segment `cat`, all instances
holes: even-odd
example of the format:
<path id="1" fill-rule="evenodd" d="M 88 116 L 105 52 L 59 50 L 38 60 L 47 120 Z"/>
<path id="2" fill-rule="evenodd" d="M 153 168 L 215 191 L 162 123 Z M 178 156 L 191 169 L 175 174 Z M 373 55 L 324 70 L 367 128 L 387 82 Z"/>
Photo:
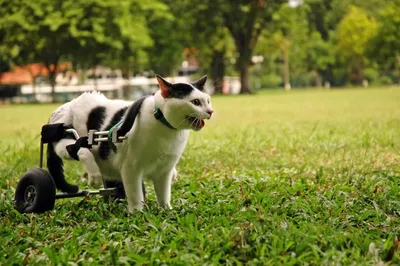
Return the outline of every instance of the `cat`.
<path id="1" fill-rule="evenodd" d="M 109 130 L 119 122 L 123 121 L 118 130 L 125 128 L 127 139 L 120 143 L 116 143 L 116 152 L 112 151 L 109 142 L 102 142 L 89 149 L 85 145 L 77 146 L 78 141 L 70 137 L 66 137 L 56 142 L 48 144 L 47 157 L 48 168 L 55 181 L 57 188 L 65 192 L 75 192 L 79 190 L 78 186 L 67 183 L 64 176 L 62 159 L 76 159 L 80 161 L 88 174 L 89 185 L 99 188 L 104 180 L 122 180 L 128 204 L 128 211 L 141 210 L 143 206 L 144 197 L 142 189 L 142 183 L 144 179 L 152 180 L 159 206 L 166 208 L 171 208 L 171 182 L 177 175 L 176 166 L 186 146 L 190 130 L 199 131 L 205 126 L 204 119 L 211 119 L 214 112 L 210 101 L 210 96 L 204 91 L 207 75 L 192 83 L 170 83 L 160 76 L 155 75 L 160 89 L 152 95 L 141 99 L 140 105 L 128 101 L 107 99 L 103 94 L 96 92 L 87 92 L 56 109 L 50 117 L 49 124 L 63 123 L 65 127 L 74 128 L 80 136 L 87 136 L 89 130 Z M 132 117 L 133 108 L 139 109 L 137 116 Z M 71 152 L 71 147 L 77 147 L 75 157 Z"/>

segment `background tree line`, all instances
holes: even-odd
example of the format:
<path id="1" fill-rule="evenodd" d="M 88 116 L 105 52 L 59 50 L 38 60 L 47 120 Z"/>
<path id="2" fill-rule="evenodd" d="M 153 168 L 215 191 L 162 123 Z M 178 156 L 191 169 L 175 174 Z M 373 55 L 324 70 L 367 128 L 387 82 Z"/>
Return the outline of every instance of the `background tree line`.
<path id="1" fill-rule="evenodd" d="M 48 70 L 50 84 L 55 85 L 55 75 L 58 65 L 64 61 L 72 62 L 75 69 L 90 69 L 99 64 L 122 70 L 127 77 L 148 70 L 167 76 L 175 74 L 186 56 L 196 57 L 200 63 L 200 72 L 210 74 L 217 93 L 221 92 L 223 78 L 227 75 L 240 76 L 241 93 L 250 93 L 258 88 L 321 86 L 325 84 L 340 86 L 351 84 L 361 85 L 367 81 L 379 84 L 400 83 L 400 0 L 306 0 L 302 1 L 272 0 L 176 0 L 121 0 L 117 1 L 101 0 L 74 1 L 70 0 L 0 0 L 0 72 L 8 71 L 12 66 L 30 63 L 41 63 Z"/>

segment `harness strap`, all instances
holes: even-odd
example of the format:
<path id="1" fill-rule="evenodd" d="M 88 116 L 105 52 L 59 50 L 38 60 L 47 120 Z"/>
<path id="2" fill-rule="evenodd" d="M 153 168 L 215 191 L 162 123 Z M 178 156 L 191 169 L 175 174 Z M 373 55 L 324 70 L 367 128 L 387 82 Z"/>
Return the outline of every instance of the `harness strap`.
<path id="1" fill-rule="evenodd" d="M 133 125 L 138 114 L 145 99 L 151 95 L 147 95 L 142 97 L 137 100 L 130 106 L 123 119 L 116 124 L 109 130 L 108 135 L 108 143 L 110 147 L 113 151 L 115 154 L 117 151 L 117 146 L 112 141 L 112 136 L 114 131 L 117 130 L 117 137 L 124 136 L 129 132 Z"/>
<path id="2" fill-rule="evenodd" d="M 112 138 L 113 133 L 120 124 L 122 124 L 123 120 L 120 121 L 112 127 L 111 128 L 108 132 L 108 143 L 110 147 L 114 152 L 115 153 L 117 152 L 117 148 L 115 144 L 113 143 Z"/>
<path id="3" fill-rule="evenodd" d="M 145 99 L 149 97 L 151 95 L 147 95 L 140 98 L 133 103 L 129 108 L 124 118 L 121 120 L 122 122 L 117 131 L 118 136 L 124 136 L 129 132 L 133 125 L 143 103 Z"/>
<path id="4" fill-rule="evenodd" d="M 78 161 L 79 161 L 79 158 L 77 154 L 80 148 L 86 148 L 90 149 L 92 146 L 88 144 L 88 137 L 86 136 L 82 137 L 80 137 L 74 144 L 68 145 L 67 144 L 66 149 L 70 156 L 74 159 Z"/>

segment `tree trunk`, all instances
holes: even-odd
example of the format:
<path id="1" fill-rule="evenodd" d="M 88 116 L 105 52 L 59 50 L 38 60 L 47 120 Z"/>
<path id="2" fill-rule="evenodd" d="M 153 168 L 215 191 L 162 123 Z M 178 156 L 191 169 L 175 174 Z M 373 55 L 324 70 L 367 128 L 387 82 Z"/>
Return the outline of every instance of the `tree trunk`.
<path id="1" fill-rule="evenodd" d="M 28 66 L 27 70 L 30 75 L 32 79 L 32 92 L 33 102 L 37 102 L 36 84 L 35 75 L 35 74 Z"/>
<path id="2" fill-rule="evenodd" d="M 322 83 L 322 77 L 320 72 L 318 71 L 316 71 L 317 77 L 316 81 L 316 85 L 318 88 L 322 88 L 323 84 Z"/>
<path id="3" fill-rule="evenodd" d="M 58 68 L 59 56 L 55 56 L 52 60 L 46 60 L 44 63 L 44 65 L 48 72 L 50 84 L 51 86 L 51 91 L 52 103 L 55 103 L 56 101 L 56 94 L 55 90 L 56 82 L 56 76 Z"/>
<path id="4" fill-rule="evenodd" d="M 94 84 L 94 90 L 98 91 L 96 90 L 98 90 L 98 86 L 97 73 L 97 67 L 95 64 L 93 67 Z"/>
<path id="5" fill-rule="evenodd" d="M 223 85 L 225 73 L 225 65 L 224 61 L 225 55 L 225 49 L 221 51 L 214 50 L 213 52 L 213 56 L 211 64 L 211 78 L 213 82 L 214 90 L 214 94 L 222 94 Z"/>
<path id="6" fill-rule="evenodd" d="M 360 84 L 361 85 L 365 87 L 364 80 L 364 61 L 361 57 L 359 65 L 359 67 Z"/>
<path id="7" fill-rule="evenodd" d="M 51 87 L 51 91 L 52 103 L 55 103 L 56 101 L 56 94 L 55 90 L 56 82 L 56 67 L 54 67 L 54 70 L 50 71 L 49 74 L 49 78 Z"/>
<path id="8" fill-rule="evenodd" d="M 285 90 L 291 90 L 290 78 L 289 57 L 287 48 L 282 50 L 283 56 L 283 74 L 284 86 Z"/>
<path id="9" fill-rule="evenodd" d="M 326 69 L 321 71 L 321 75 L 323 83 L 326 84 L 334 84 L 333 80 L 332 76 L 333 78 L 333 73 L 332 66 L 328 65 Z"/>
<path id="10" fill-rule="evenodd" d="M 240 77 L 241 89 L 240 93 L 243 94 L 250 94 L 252 93 L 250 89 L 250 82 L 249 69 L 250 63 L 245 61 L 241 63 L 240 66 Z"/>
<path id="11" fill-rule="evenodd" d="M 240 78 L 241 88 L 240 93 L 243 94 L 251 94 L 252 92 L 250 89 L 250 76 L 249 69 L 251 61 L 252 50 L 249 45 L 250 40 L 243 37 L 242 35 L 243 38 L 238 40 L 236 43 L 239 53 L 238 64 L 237 66 L 240 73 Z"/>
<path id="12" fill-rule="evenodd" d="M 37 100 L 37 93 L 36 88 L 37 90 L 37 85 L 35 79 L 35 77 L 33 77 L 32 86 L 32 92 L 33 102 L 35 102 L 36 104 Z"/>
<path id="13" fill-rule="evenodd" d="M 395 64 L 395 68 L 397 71 L 397 76 L 399 85 L 400 83 L 400 55 L 398 55 L 396 56 L 397 62 L 396 66 Z"/>

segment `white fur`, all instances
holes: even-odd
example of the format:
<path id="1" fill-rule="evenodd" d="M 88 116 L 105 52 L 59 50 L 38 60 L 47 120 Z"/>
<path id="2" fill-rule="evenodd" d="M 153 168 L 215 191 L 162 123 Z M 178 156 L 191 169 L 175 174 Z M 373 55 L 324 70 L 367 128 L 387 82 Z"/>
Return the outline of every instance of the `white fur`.
<path id="1" fill-rule="evenodd" d="M 161 91 L 156 92 L 154 96 L 149 96 L 143 103 L 140 111 L 131 130 L 127 133 L 128 139 L 117 145 L 117 153 L 111 152 L 107 160 L 100 159 L 98 155 L 98 147 L 94 146 L 91 150 L 82 147 L 77 154 L 89 175 L 89 184 L 98 187 L 102 183 L 102 179 L 122 180 L 127 198 L 129 211 L 143 208 L 144 196 L 142 190 L 142 180 L 147 179 L 153 181 L 158 203 L 163 207 L 170 208 L 171 192 L 171 182 L 177 175 L 176 166 L 185 148 L 189 134 L 189 129 L 199 130 L 199 128 L 194 128 L 186 118 L 190 115 L 202 119 L 211 119 L 212 108 L 210 104 L 208 95 L 190 85 L 195 89 L 186 99 L 165 98 L 161 95 Z M 98 106 L 105 106 L 107 115 L 102 128 L 108 125 L 113 116 L 119 109 L 132 104 L 132 102 L 117 100 L 110 100 L 100 93 L 85 93 L 74 100 L 59 107 L 52 115 L 49 123 L 63 123 L 71 125 L 75 128 L 80 136 L 86 136 L 88 131 L 86 127 L 89 111 Z M 68 144 L 73 144 L 75 140 L 64 139 L 55 144 L 55 150 L 58 156 L 64 159 L 71 159 L 65 148 Z M 153 117 L 155 105 L 159 107 L 167 120 L 176 130 L 170 129 Z M 203 106 L 196 106 L 191 103 L 192 99 L 199 99 Z"/>

